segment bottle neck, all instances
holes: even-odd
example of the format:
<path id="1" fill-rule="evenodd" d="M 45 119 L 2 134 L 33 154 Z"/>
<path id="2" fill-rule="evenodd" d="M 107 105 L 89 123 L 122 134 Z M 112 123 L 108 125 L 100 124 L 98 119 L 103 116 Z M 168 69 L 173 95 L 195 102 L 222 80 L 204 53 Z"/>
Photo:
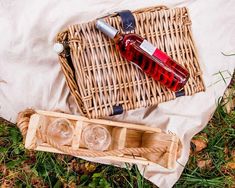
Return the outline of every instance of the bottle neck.
<path id="1" fill-rule="evenodd" d="M 115 44 L 116 44 L 123 40 L 124 35 L 122 33 L 118 32 L 114 37 L 113 40 Z"/>
<path id="2" fill-rule="evenodd" d="M 112 39 L 113 39 L 117 36 L 115 35 L 118 35 L 119 31 L 113 27 L 109 24 L 104 21 L 105 20 L 100 19 L 96 21 L 96 28 L 98 29 L 107 36 Z"/>

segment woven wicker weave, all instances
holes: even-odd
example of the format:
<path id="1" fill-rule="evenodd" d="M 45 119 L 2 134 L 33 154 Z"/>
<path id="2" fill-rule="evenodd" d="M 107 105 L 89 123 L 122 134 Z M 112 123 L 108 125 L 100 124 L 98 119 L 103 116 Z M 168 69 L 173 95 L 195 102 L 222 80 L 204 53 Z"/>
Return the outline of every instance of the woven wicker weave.
<path id="1" fill-rule="evenodd" d="M 60 42 L 69 47 L 65 52 L 59 55 L 59 59 L 70 90 L 77 103 L 80 113 L 90 118 L 96 118 L 110 115 L 115 113 L 115 107 L 121 107 L 122 110 L 127 110 L 154 105 L 162 102 L 171 100 L 182 94 L 178 94 L 174 93 L 147 76 L 134 65 L 124 60 L 116 50 L 114 43 L 95 28 L 95 20 L 88 23 L 68 26 L 68 29 L 62 32 L 57 35 L 56 42 Z M 204 86 L 199 65 L 196 51 L 192 37 L 191 28 L 191 22 L 186 8 L 181 8 L 169 9 L 164 6 L 138 10 L 133 12 L 136 22 L 136 28 L 134 32 L 145 38 L 185 67 L 190 72 L 190 77 L 184 88 L 183 95 L 190 95 L 204 90 Z M 122 31 L 120 18 L 116 13 L 104 18 L 108 23 Z"/>

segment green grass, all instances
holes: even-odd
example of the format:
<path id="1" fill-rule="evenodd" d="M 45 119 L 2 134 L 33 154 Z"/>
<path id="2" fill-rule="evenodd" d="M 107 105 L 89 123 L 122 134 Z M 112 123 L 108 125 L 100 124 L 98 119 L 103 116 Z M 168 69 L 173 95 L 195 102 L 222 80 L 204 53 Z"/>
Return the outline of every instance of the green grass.
<path id="1" fill-rule="evenodd" d="M 208 138 L 208 146 L 202 151 L 191 156 L 183 173 L 180 179 L 175 186 L 176 187 L 230 187 L 235 184 L 234 178 L 235 176 L 235 171 L 226 167 L 226 163 L 232 160 L 232 152 L 235 148 L 235 115 L 234 111 L 229 115 L 225 114 L 219 107 L 216 112 L 213 118 L 207 127 L 201 132 L 207 134 Z M 197 162 L 199 160 L 211 160 L 211 164 L 207 168 L 203 169 L 198 167 Z"/>
<path id="2" fill-rule="evenodd" d="M 70 187 L 75 187 L 79 185 L 79 187 L 103 188 L 108 187 L 151 187 L 151 184 L 141 176 L 136 166 L 129 170 L 128 168 L 124 169 L 118 168 L 111 166 L 88 162 L 84 160 L 69 156 L 57 154 L 42 152 L 29 151 L 23 148 L 22 137 L 17 127 L 6 122 L 2 122 L 0 125 L 0 184 L 10 187 L 16 186 L 17 187 L 61 187 L 65 186 Z"/>
<path id="3" fill-rule="evenodd" d="M 235 96 L 228 96 L 222 101 L 218 102 L 218 105 L 213 117 L 204 130 L 194 137 L 198 137 L 198 135 L 207 135 L 208 145 L 205 149 L 198 153 L 195 153 L 191 155 L 183 173 L 181 177 L 175 186 L 176 187 L 214 187 L 231 187 L 235 186 L 235 170 L 227 167 L 226 164 L 232 161 L 235 154 L 235 113 L 234 108 L 230 113 L 226 113 L 225 108 L 226 103 L 224 101 L 232 100 Z M 199 168 L 197 164 L 197 160 L 211 160 L 211 164 L 205 168 Z M 231 88 L 234 92 L 235 88 L 234 83 Z"/>
<path id="4" fill-rule="evenodd" d="M 123 169 L 111 166 L 88 162 L 84 160 L 68 156 L 43 152 L 37 152 L 25 150 L 22 141 L 22 137 L 17 127 L 3 120 L 0 120 L 0 185 L 7 187 L 53 187 L 57 188 L 62 187 L 89 187 L 93 188 L 120 187 L 137 187 L 141 188 L 156 187 L 142 177 L 136 166 L 130 168 Z M 235 178 L 235 171 L 225 165 L 232 160 L 232 156 L 235 152 L 235 113 L 234 109 L 229 115 L 225 112 L 223 102 L 220 102 L 212 119 L 204 130 L 194 137 L 196 138 L 202 135 L 207 135 L 208 145 L 205 149 L 198 153 L 193 153 L 190 158 L 181 177 L 175 187 L 223 187 L 231 187 L 235 185 L 234 176 Z M 198 160 L 211 160 L 211 164 L 204 168 L 199 168 L 197 164 Z"/>

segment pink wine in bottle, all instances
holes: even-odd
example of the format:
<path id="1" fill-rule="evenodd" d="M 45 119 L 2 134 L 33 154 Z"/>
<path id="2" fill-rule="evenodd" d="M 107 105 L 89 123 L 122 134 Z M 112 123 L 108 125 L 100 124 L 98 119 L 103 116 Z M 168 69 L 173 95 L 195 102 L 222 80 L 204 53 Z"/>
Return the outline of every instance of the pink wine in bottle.
<path id="1" fill-rule="evenodd" d="M 189 72 L 183 67 L 163 52 L 155 47 L 150 43 L 146 40 L 136 34 L 123 34 L 113 27 L 105 22 L 105 21 L 101 19 L 96 21 L 96 27 L 109 37 L 114 40 L 117 49 L 125 59 L 137 65 L 141 68 L 143 72 L 144 72 L 155 80 L 160 82 L 163 85 L 173 91 L 178 91 L 183 88 L 187 81 L 189 77 Z"/>

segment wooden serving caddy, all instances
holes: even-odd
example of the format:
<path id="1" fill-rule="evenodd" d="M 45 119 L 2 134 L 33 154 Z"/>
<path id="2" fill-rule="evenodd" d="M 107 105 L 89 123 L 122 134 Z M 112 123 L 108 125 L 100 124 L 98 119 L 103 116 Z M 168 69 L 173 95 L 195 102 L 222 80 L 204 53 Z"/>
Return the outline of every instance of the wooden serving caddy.
<path id="1" fill-rule="evenodd" d="M 73 155 L 77 157 L 98 157 L 101 159 L 108 159 L 114 161 L 140 164 L 147 165 L 155 163 L 170 169 L 175 167 L 176 161 L 180 155 L 181 145 L 179 138 L 175 135 L 171 133 L 164 133 L 161 129 L 142 125 L 99 119 L 89 119 L 84 117 L 62 113 L 38 110 L 27 110 L 20 113 L 18 117 L 18 122 L 17 124 L 21 131 L 25 141 L 25 147 L 28 149 Z M 107 128 L 111 135 L 111 143 L 107 151 L 95 151 L 87 149 L 81 141 L 81 136 L 83 129 L 87 126 L 94 124 L 103 126 Z M 63 118 L 69 121 L 73 127 L 74 132 L 71 144 L 62 146 L 58 144 L 42 132 L 40 128 L 43 126 L 50 126 L 51 123 L 59 118 Z"/>

